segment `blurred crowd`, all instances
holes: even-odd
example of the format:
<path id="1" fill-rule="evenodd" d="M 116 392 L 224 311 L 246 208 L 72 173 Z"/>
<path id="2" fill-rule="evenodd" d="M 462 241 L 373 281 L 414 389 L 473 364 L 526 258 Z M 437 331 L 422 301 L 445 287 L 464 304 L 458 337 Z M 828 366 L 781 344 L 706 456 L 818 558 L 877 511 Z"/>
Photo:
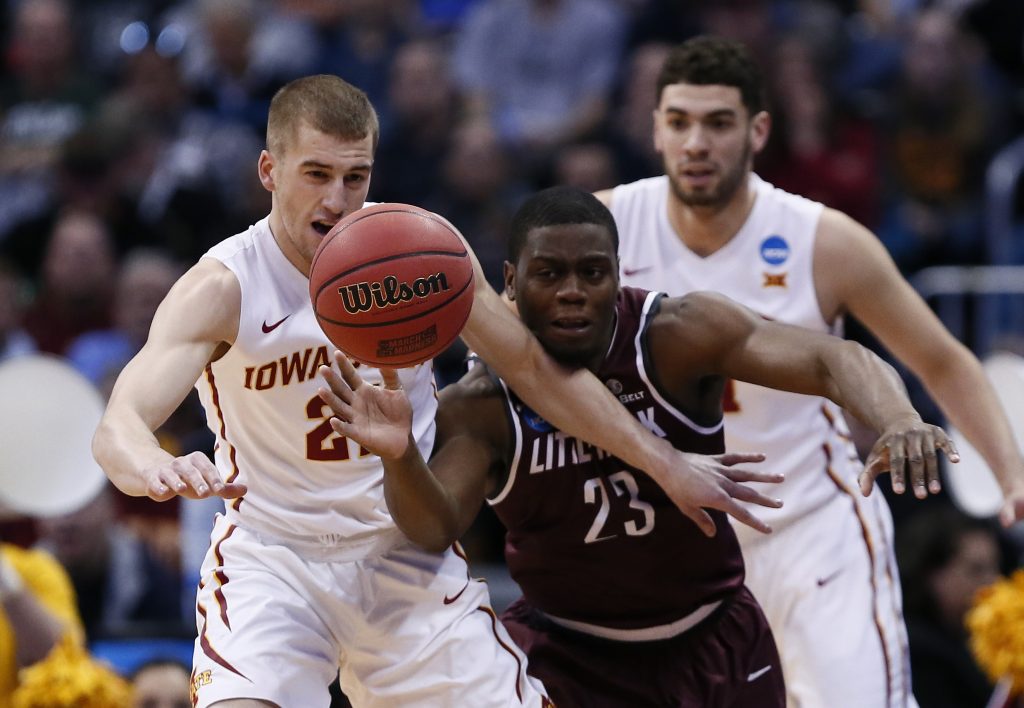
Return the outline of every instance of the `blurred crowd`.
<path id="1" fill-rule="evenodd" d="M 278 86 L 302 74 L 335 73 L 366 91 L 380 114 L 382 130 L 369 199 L 412 203 L 439 212 L 459 227 L 473 245 L 491 282 L 499 284 L 509 217 L 527 193 L 557 183 L 597 190 L 662 172 L 650 138 L 656 75 L 668 46 L 702 32 L 742 39 L 760 59 L 771 83 L 772 138 L 754 168 L 769 181 L 847 212 L 877 233 L 906 275 L 933 265 L 990 263 L 985 241 L 985 171 L 995 155 L 1024 131 L 1024 4 L 1017 0 L 286 0 L 10 0 L 2 5 L 0 69 L 0 359 L 36 351 L 61 355 L 105 392 L 144 340 L 156 307 L 178 276 L 213 244 L 265 216 L 271 204 L 255 173 L 269 101 Z M 0 538 L 50 550 L 69 572 L 88 640 L 136 636 L 192 636 L 191 569 L 177 500 L 163 504 L 125 497 L 111 488 L 81 511 L 60 518 L 4 525 Z M 212 442 L 196 400 L 190 398 L 159 433 L 172 451 L 210 450 Z M 469 542 L 471 559 L 498 560 L 502 541 L 495 521 L 484 515 Z M 937 573 L 958 560 L 958 536 L 931 566 L 914 565 L 911 574 Z M 455 348 L 438 363 L 441 386 L 459 374 L 462 353 Z M 987 580 L 1003 562 L 989 545 L 972 568 Z M 908 596 L 908 619 L 916 607 L 945 627 L 937 601 Z M 963 529 L 972 550 L 999 537 L 997 530 Z M 925 526 L 951 533 L 960 526 L 944 522 Z"/>

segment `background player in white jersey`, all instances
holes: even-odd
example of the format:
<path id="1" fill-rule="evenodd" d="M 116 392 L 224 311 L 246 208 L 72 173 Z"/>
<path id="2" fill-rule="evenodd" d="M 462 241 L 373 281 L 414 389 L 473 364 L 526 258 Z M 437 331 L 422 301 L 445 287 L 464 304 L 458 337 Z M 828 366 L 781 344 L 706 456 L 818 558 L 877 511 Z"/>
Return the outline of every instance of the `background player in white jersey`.
<path id="1" fill-rule="evenodd" d="M 154 498 L 220 496 L 231 501 L 215 525 L 198 592 L 193 681 L 198 706 L 327 706 L 328 686 L 340 668 L 344 691 L 356 706 L 539 706 L 545 700 L 490 608 L 483 583 L 461 591 L 468 574 L 464 560 L 452 550 L 432 555 L 411 546 L 396 528 L 384 502 L 380 460 L 330 429 L 328 407 L 318 398 L 318 366 L 329 361 L 327 341 L 315 323 L 308 294 L 308 271 L 318 243 L 335 223 L 364 205 L 378 134 L 377 116 L 364 94 L 335 76 L 316 76 L 289 83 L 272 99 L 266 145 L 257 162 L 261 182 L 273 195 L 269 217 L 216 246 L 176 283 L 156 314 L 147 343 L 120 375 L 94 440 L 94 453 L 111 479 L 124 493 Z M 720 508 L 764 529 L 731 494 L 773 503 L 728 478 L 772 480 L 772 474 L 735 472 L 712 459 L 684 455 L 646 431 L 593 376 L 567 371 L 552 361 L 486 284 L 477 264 L 477 291 L 465 339 L 549 418 L 648 469 L 682 509 L 705 527 L 712 522 L 702 507 Z M 153 434 L 195 384 L 216 438 L 216 466 L 198 452 L 176 458 L 161 449 Z M 424 454 L 432 448 L 436 402 L 430 364 L 401 372 L 417 413 L 413 435 Z"/>
<path id="2" fill-rule="evenodd" d="M 429 548 L 445 548 L 468 527 L 486 497 L 507 528 L 505 558 L 524 595 L 501 618 L 528 656 L 530 673 L 542 679 L 557 705 L 614 708 L 629 706 L 768 708 L 785 705 L 783 677 L 766 618 L 743 585 L 743 561 L 734 532 L 718 511 L 719 534 L 709 539 L 683 517 L 644 473 L 567 435 L 545 422 L 481 365 L 440 393 L 438 440 L 428 469 L 411 439 L 412 407 L 402 392 L 366 385 L 354 368 L 341 361 L 342 377 L 324 372 L 333 390 L 324 396 L 341 418 L 333 426 L 379 453 L 385 464 L 385 493 L 397 523 L 417 542 Z M 567 366 L 586 367 L 616 393 L 621 404 L 680 449 L 716 455 L 724 452 L 722 397 L 725 376 L 834 398 L 883 435 L 887 451 L 906 446 L 918 437 L 929 450 L 952 450 L 943 431 L 919 420 L 892 368 L 858 344 L 766 320 L 726 298 L 708 292 L 672 298 L 637 288 L 619 288 L 616 226 L 609 211 L 590 193 L 564 187 L 545 190 L 527 200 L 512 220 L 505 288 L 525 323 L 552 356 Z"/>
<path id="3" fill-rule="evenodd" d="M 659 105 L 654 112 L 654 140 L 667 174 L 598 193 L 615 217 L 620 232 L 622 281 L 678 295 L 694 290 L 718 290 L 767 317 L 823 331 L 838 331 L 844 314 L 851 313 L 920 378 L 949 419 L 985 457 L 997 475 L 1006 499 L 1000 518 L 1007 524 L 1024 516 L 1024 464 L 998 402 L 976 358 L 947 331 L 900 274 L 881 244 L 868 230 L 841 213 L 772 187 L 752 173 L 752 160 L 768 140 L 770 124 L 760 73 L 741 44 L 703 36 L 678 45 L 667 57 L 658 80 Z M 768 513 L 777 531 L 770 539 L 756 539 L 737 527 L 748 569 L 748 584 L 766 611 L 780 648 L 791 706 L 868 707 L 913 705 L 889 510 L 879 491 L 871 494 L 873 474 L 857 476 L 861 469 L 839 411 L 826 401 L 737 384 L 727 389 L 726 448 L 764 451 L 770 464 L 787 475 L 781 494 L 786 506 Z M 913 460 L 925 460 L 928 474 L 912 476 L 908 482 L 919 499 L 940 489 L 933 452 L 912 442 L 904 453 Z M 893 491 L 902 492 L 907 483 L 902 474 L 892 475 Z"/>

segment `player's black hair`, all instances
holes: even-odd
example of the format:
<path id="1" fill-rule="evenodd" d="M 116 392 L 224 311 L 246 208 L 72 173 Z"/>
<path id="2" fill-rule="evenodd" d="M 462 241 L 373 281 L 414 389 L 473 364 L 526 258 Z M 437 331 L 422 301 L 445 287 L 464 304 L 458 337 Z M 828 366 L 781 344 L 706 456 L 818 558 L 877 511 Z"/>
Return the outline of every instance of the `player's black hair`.
<path id="1" fill-rule="evenodd" d="M 657 79 L 657 95 L 660 100 L 664 88 L 669 85 L 684 83 L 696 85 L 720 85 L 734 87 L 740 91 L 742 101 L 751 116 L 768 109 L 763 74 L 743 44 L 735 41 L 713 36 L 697 36 L 674 47 L 667 56 Z"/>
<path id="2" fill-rule="evenodd" d="M 619 243 L 619 238 L 614 219 L 608 209 L 591 193 L 579 188 L 567 186 L 556 186 L 537 192 L 523 203 L 512 218 L 507 256 L 510 263 L 516 263 L 526 242 L 527 236 L 533 228 L 570 224 L 593 224 L 605 227 L 611 235 L 616 257 Z"/>

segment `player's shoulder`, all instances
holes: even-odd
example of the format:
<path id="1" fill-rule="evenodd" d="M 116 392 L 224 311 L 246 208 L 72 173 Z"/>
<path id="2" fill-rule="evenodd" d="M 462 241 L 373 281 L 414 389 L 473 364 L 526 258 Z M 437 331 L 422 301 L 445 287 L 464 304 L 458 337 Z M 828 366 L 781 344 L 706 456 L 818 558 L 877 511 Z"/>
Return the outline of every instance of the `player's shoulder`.
<path id="1" fill-rule="evenodd" d="M 829 269 L 842 268 L 844 264 L 851 266 L 856 265 L 865 258 L 881 256 L 885 250 L 880 240 L 869 229 L 841 211 L 826 206 L 822 211 L 817 227 L 815 243 L 816 260 Z"/>
<path id="2" fill-rule="evenodd" d="M 658 311 L 652 319 L 648 329 L 648 336 L 651 342 L 669 343 L 675 351 L 694 351 L 707 348 L 715 348 L 719 342 L 727 341 L 751 328 L 758 318 L 752 311 L 722 293 L 708 291 L 693 291 L 682 296 L 662 298 Z"/>
<path id="3" fill-rule="evenodd" d="M 721 313 L 735 309 L 738 305 L 735 301 L 722 293 L 711 291 L 693 291 L 680 296 L 662 298 L 658 312 L 654 316 L 653 323 L 661 322 L 666 323 L 671 322 L 687 324 L 694 322 L 701 323 L 708 321 L 714 321 Z"/>
<path id="4" fill-rule="evenodd" d="M 623 207 L 637 200 L 662 198 L 667 195 L 667 177 L 663 175 L 645 178 L 631 182 L 620 184 L 615 187 L 593 193 L 604 205 L 610 209 L 614 207 Z"/>

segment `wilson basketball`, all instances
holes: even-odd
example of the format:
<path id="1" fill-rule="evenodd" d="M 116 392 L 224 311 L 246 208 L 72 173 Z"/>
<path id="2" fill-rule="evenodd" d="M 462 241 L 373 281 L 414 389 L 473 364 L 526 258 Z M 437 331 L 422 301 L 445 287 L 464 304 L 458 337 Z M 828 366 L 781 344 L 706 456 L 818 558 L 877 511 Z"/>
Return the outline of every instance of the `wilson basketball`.
<path id="1" fill-rule="evenodd" d="M 468 319 L 473 300 L 474 276 L 471 258 L 455 227 L 440 216 L 412 205 L 381 203 L 359 210 L 336 224 L 320 243 L 312 261 L 309 286 L 314 313 L 328 339 L 351 358 L 371 366 L 401 368 L 418 364 L 437 356 L 456 339 Z"/>

